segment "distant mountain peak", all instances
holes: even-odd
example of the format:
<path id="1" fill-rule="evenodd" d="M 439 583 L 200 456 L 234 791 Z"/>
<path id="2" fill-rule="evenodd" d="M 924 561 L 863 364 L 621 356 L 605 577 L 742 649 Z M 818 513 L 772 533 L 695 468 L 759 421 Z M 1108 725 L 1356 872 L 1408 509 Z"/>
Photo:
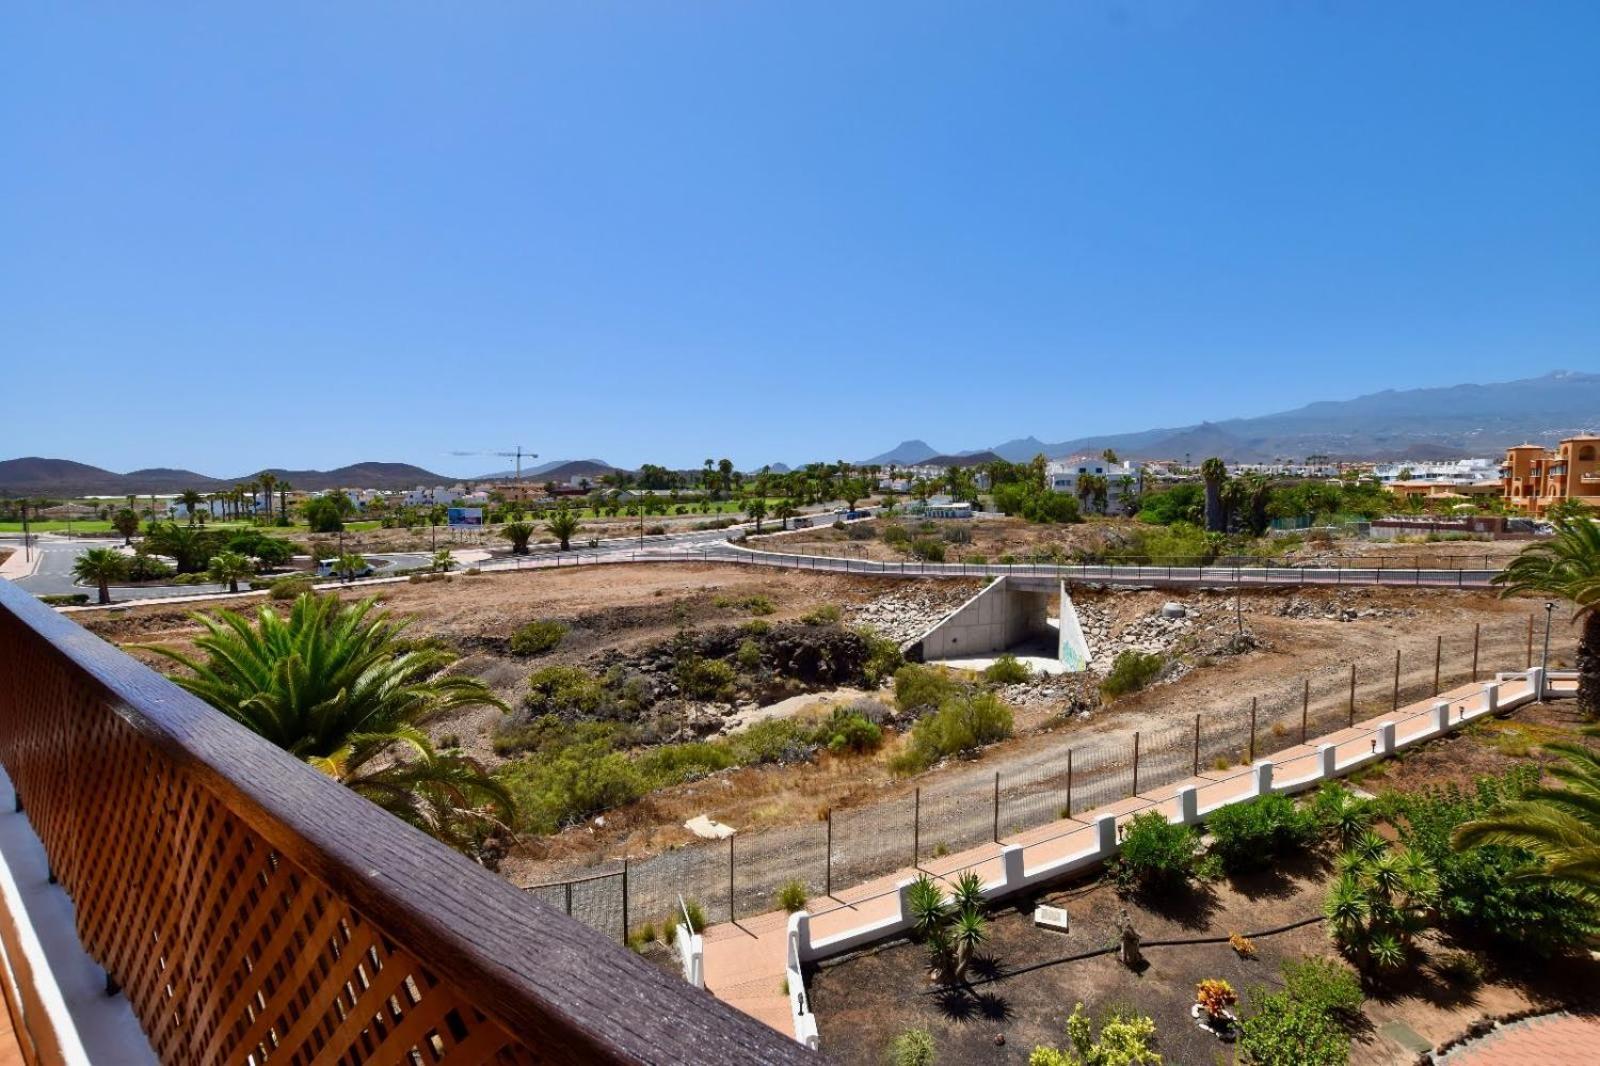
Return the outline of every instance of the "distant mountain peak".
<path id="1" fill-rule="evenodd" d="M 890 450 L 863 461 L 860 465 L 912 465 L 923 463 L 941 453 L 920 439 L 905 440 Z"/>

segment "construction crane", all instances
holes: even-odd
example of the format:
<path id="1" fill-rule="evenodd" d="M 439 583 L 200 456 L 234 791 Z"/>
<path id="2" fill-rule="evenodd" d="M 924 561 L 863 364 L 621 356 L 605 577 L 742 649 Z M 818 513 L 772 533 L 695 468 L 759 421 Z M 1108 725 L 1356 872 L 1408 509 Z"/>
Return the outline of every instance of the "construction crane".
<path id="1" fill-rule="evenodd" d="M 514 451 L 453 451 L 448 454 L 455 456 L 493 456 L 507 458 L 514 458 L 516 463 L 516 480 L 520 482 L 522 474 L 522 462 L 524 458 L 535 459 L 539 458 L 538 454 L 523 450 L 523 446 L 517 445 Z"/>

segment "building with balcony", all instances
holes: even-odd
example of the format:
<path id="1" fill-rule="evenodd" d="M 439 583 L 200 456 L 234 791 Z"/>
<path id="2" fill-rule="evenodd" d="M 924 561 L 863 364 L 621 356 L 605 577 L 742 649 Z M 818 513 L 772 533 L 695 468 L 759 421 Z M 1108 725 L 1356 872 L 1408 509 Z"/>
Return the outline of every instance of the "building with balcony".
<path id="1" fill-rule="evenodd" d="M 816 1061 L 804 1046 L 643 959 L 429 837 L 246 729 L 7 581 L 0 580 L 0 982 L 1 1062 L 50 1063 L 312 1064 L 795 1063 Z"/>
<path id="2" fill-rule="evenodd" d="M 1554 451 L 1530 443 L 1509 448 L 1500 470 L 1502 494 L 1506 504 L 1534 515 L 1542 515 L 1554 504 L 1567 499 L 1575 499 L 1594 507 L 1600 507 L 1600 435 L 1585 434 L 1562 439 Z"/>

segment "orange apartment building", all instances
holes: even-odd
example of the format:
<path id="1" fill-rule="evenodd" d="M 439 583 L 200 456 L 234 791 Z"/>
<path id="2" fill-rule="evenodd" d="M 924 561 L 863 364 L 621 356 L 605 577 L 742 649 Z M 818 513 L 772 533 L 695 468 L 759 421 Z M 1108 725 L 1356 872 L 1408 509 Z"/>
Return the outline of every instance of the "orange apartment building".
<path id="1" fill-rule="evenodd" d="M 1537 445 L 1525 444 L 1508 449 L 1501 471 L 1503 496 L 1507 505 L 1539 516 L 1559 500 L 1576 498 L 1592 506 L 1600 506 L 1600 436 L 1585 434 L 1562 440 L 1553 452 Z"/>

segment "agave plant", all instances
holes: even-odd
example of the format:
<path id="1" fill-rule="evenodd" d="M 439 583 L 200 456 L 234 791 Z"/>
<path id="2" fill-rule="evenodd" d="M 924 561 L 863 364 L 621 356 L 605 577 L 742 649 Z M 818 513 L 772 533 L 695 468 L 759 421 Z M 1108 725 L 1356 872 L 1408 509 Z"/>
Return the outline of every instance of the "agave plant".
<path id="1" fill-rule="evenodd" d="M 949 911 L 942 888 L 926 873 L 919 875 L 909 887 L 907 894 L 908 906 L 916 933 L 925 937 L 932 937 L 943 926 Z"/>
<path id="2" fill-rule="evenodd" d="M 422 726 L 446 713 L 482 706 L 505 707 L 479 679 L 443 674 L 455 654 L 433 645 L 411 646 L 401 638 L 407 623 L 376 609 L 373 599 L 350 605 L 309 593 L 298 597 L 287 617 L 263 605 L 253 619 L 232 610 L 191 616 L 206 632 L 194 641 L 200 656 L 156 644 L 145 648 L 186 668 L 174 681 L 249 729 L 408 822 L 464 850 L 507 820 L 513 802 L 501 784 L 467 756 L 435 750 Z"/>

